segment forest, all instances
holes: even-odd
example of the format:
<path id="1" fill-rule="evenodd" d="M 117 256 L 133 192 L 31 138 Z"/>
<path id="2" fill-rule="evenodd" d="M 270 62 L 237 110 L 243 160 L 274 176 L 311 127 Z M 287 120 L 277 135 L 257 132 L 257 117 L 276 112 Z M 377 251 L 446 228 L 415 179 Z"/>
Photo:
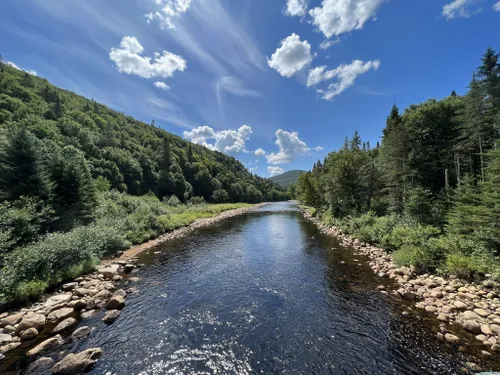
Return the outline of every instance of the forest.
<path id="1" fill-rule="evenodd" d="M 395 260 L 400 266 L 409 266 L 422 272 L 433 272 L 465 278 L 481 277 L 487 274 L 500 279 L 500 156 L 499 143 L 500 121 L 500 75 L 499 54 L 489 47 L 482 57 L 479 67 L 474 71 L 466 95 L 460 96 L 453 92 L 442 100 L 430 99 L 420 104 L 410 105 L 402 114 L 396 105 L 392 107 L 381 136 L 381 142 L 374 145 L 363 141 L 357 131 L 350 139 L 346 139 L 341 149 L 328 154 L 323 162 L 317 161 L 310 172 L 301 175 L 291 192 L 325 222 L 338 227 L 362 241 L 377 245 L 392 253 Z"/>
<path id="2" fill-rule="evenodd" d="M 48 287 L 92 269 L 100 257 L 150 239 L 172 229 L 188 224 L 201 217 L 213 216 L 225 210 L 242 206 L 238 202 L 254 203 L 287 199 L 287 193 L 272 181 L 251 174 L 240 162 L 229 156 L 186 141 L 157 127 L 154 122 L 147 124 L 108 108 L 94 101 L 55 87 L 46 80 L 10 66 L 0 58 L 0 305 L 35 298 Z"/>

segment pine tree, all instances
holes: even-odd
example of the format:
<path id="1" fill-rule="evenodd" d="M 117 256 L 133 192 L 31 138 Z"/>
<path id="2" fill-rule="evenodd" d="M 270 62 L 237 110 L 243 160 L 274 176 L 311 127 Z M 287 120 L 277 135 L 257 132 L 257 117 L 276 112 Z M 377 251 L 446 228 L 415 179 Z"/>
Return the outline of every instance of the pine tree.
<path id="1" fill-rule="evenodd" d="M 54 108 L 54 114 L 55 118 L 59 118 L 62 117 L 63 113 L 63 109 L 59 95 L 57 95 L 56 98 L 56 100 Z"/>

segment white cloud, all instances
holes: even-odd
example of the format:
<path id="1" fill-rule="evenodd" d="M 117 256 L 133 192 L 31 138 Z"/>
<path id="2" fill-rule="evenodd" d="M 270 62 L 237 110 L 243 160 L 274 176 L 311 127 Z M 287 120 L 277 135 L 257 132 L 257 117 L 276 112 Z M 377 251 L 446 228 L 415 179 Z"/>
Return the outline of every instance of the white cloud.
<path id="1" fill-rule="evenodd" d="M 308 2 L 307 0 L 287 0 L 287 7 L 285 13 L 286 15 L 291 16 L 303 16 L 305 15 L 307 10 Z"/>
<path id="2" fill-rule="evenodd" d="M 456 18 L 458 17 L 467 18 L 471 16 L 480 12 L 481 10 L 480 8 L 474 7 L 474 4 L 478 3 L 478 0 L 455 0 L 450 3 L 443 6 L 442 15 L 448 19 Z"/>
<path id="3" fill-rule="evenodd" d="M 299 36 L 294 33 L 280 42 L 282 46 L 278 48 L 268 61 L 269 66 L 279 72 L 283 77 L 290 77 L 311 63 L 313 57 L 311 54 L 311 46 L 308 41 L 301 41 Z"/>
<path id="4" fill-rule="evenodd" d="M 384 0 L 323 0 L 321 6 L 311 9 L 309 13 L 313 20 L 313 24 L 328 38 L 334 35 L 338 35 L 355 30 L 362 29 L 365 23 L 370 19 L 374 18 L 379 7 Z"/>
<path id="5" fill-rule="evenodd" d="M 279 175 L 284 173 L 285 172 L 283 168 L 276 166 L 268 166 L 267 169 L 271 176 L 271 177 Z"/>
<path id="6" fill-rule="evenodd" d="M 38 76 L 37 75 L 36 71 L 32 70 L 25 70 L 19 67 L 15 64 L 13 62 L 7 61 L 6 64 L 18 70 L 21 70 L 26 72 L 31 75 L 36 76 Z"/>
<path id="7" fill-rule="evenodd" d="M 332 40 L 326 39 L 326 40 L 322 42 L 319 46 L 320 48 L 325 50 L 336 44 L 340 42 L 340 39 L 336 38 L 338 39 Z"/>
<path id="8" fill-rule="evenodd" d="M 194 143 L 202 145 L 210 149 L 230 154 L 241 152 L 248 152 L 246 149 L 246 142 L 252 132 L 251 126 L 243 125 L 237 130 L 224 130 L 216 132 L 211 127 L 205 126 L 199 127 L 189 131 L 185 131 L 183 134 L 184 137 Z M 216 140 L 212 143 L 209 143 L 209 140 Z"/>
<path id="9" fill-rule="evenodd" d="M 320 151 L 324 150 L 324 147 L 320 146 L 318 146 L 313 149 L 316 151 Z"/>
<path id="10" fill-rule="evenodd" d="M 183 14 L 187 12 L 191 4 L 191 0 L 155 0 L 156 4 L 162 8 L 160 10 L 146 14 L 145 16 L 148 23 L 154 20 L 158 20 L 161 28 L 170 29 L 175 29 L 174 20 L 179 17 Z"/>
<path id="11" fill-rule="evenodd" d="M 265 149 L 264 151 L 262 148 L 258 148 L 260 149 L 255 150 L 254 154 L 259 157 L 261 157 L 265 155 L 266 155 Z"/>
<path id="12" fill-rule="evenodd" d="M 170 88 L 171 87 L 166 84 L 167 83 L 160 81 L 156 81 L 158 82 L 154 82 L 154 85 L 158 88 L 165 90 L 169 90 Z"/>
<path id="13" fill-rule="evenodd" d="M 318 89 L 317 92 L 321 94 L 323 99 L 330 100 L 344 91 L 348 88 L 353 85 L 358 76 L 366 73 L 371 70 L 377 70 L 380 65 L 380 60 L 367 61 L 366 63 L 360 60 L 355 60 L 349 64 L 343 64 L 336 68 L 335 69 L 326 71 L 326 66 L 321 66 L 311 69 L 309 73 L 307 84 L 309 86 L 318 85 L 320 82 L 335 79 L 338 81 L 329 85 L 326 90 Z"/>
<path id="14" fill-rule="evenodd" d="M 298 132 L 289 132 L 279 129 L 275 132 L 277 139 L 275 143 L 279 146 L 279 153 L 272 153 L 266 156 L 267 160 L 269 164 L 281 164 L 288 163 L 292 161 L 297 157 L 310 151 L 308 147 L 305 142 L 300 139 Z"/>
<path id="15" fill-rule="evenodd" d="M 222 91 L 238 96 L 247 97 L 257 97 L 262 95 L 256 91 L 246 88 L 243 83 L 239 78 L 232 76 L 223 76 L 218 79 L 216 86 L 216 89 L 219 96 Z"/>
<path id="16" fill-rule="evenodd" d="M 499 11 L 500 13 L 500 1 L 499 1 L 493 5 L 493 9 L 496 11 Z"/>
<path id="17" fill-rule="evenodd" d="M 137 75 L 143 78 L 163 77 L 164 78 L 171 77 L 175 71 L 184 71 L 187 67 L 186 62 L 182 57 L 167 51 L 163 51 L 163 55 L 155 52 L 153 58 L 142 55 L 144 48 L 135 37 L 124 36 L 118 48 L 112 48 L 109 54 L 110 58 L 116 65 L 121 73 Z"/>

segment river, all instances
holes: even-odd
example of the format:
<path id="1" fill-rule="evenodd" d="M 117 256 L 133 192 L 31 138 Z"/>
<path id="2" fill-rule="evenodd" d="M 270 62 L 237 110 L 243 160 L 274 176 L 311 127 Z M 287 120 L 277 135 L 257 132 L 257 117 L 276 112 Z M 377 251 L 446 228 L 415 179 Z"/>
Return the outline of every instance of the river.
<path id="1" fill-rule="evenodd" d="M 401 316 L 401 302 L 376 290 L 382 282 L 371 270 L 363 258 L 340 246 L 336 239 L 321 234 L 314 225 L 304 220 L 292 202 L 265 205 L 253 213 L 222 221 L 212 226 L 196 230 L 187 237 L 167 242 L 141 255 L 141 262 L 146 265 L 133 275 L 141 279 L 135 285 L 140 292 L 127 298 L 127 306 L 114 324 L 105 327 L 96 316 L 95 321 L 85 321 L 85 325 L 98 326 L 89 338 L 76 342 L 70 350 L 77 351 L 92 347 L 101 347 L 105 353 L 91 373 L 112 375 L 137 374 L 454 374 L 464 365 L 462 356 L 436 339 L 433 323 L 417 314 L 407 318 Z"/>

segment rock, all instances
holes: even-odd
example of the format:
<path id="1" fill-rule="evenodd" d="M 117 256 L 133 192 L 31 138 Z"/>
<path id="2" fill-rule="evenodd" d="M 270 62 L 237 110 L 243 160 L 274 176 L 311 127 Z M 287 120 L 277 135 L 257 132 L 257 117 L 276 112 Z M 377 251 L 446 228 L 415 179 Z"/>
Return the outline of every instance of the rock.
<path id="1" fill-rule="evenodd" d="M 440 332 L 439 331 L 436 335 L 437 339 L 441 341 L 444 341 L 444 335 Z"/>
<path id="2" fill-rule="evenodd" d="M 490 315 L 490 312 L 483 309 L 474 309 L 474 312 L 480 316 L 482 317 L 486 317 Z"/>
<path id="3" fill-rule="evenodd" d="M 78 288 L 74 290 L 74 295 L 81 297 L 82 297 L 88 294 L 89 292 L 89 290 L 85 288 Z"/>
<path id="4" fill-rule="evenodd" d="M 81 319 L 87 319 L 93 316 L 97 313 L 97 310 L 88 310 L 81 314 Z"/>
<path id="5" fill-rule="evenodd" d="M 89 335 L 92 330 L 89 326 L 82 326 L 74 331 L 72 335 L 72 339 L 74 340 L 78 340 L 83 338 Z"/>
<path id="6" fill-rule="evenodd" d="M 131 264 L 126 264 L 123 268 L 125 273 L 129 273 L 133 271 L 132 270 L 136 268 L 135 265 Z"/>
<path id="7" fill-rule="evenodd" d="M 476 321 L 472 320 L 468 320 L 463 323 L 463 327 L 468 331 L 472 333 L 477 334 L 481 333 L 481 328 L 480 324 Z"/>
<path id="8" fill-rule="evenodd" d="M 79 311 L 85 309 L 87 304 L 85 300 L 81 299 L 79 299 L 71 302 L 66 306 L 71 307 L 73 307 L 74 310 Z"/>
<path id="9" fill-rule="evenodd" d="M 476 312 L 470 311 L 465 311 L 462 315 L 463 319 L 466 320 L 476 320 L 480 321 L 481 319 L 481 318 Z"/>
<path id="10" fill-rule="evenodd" d="M 68 291 L 72 290 L 76 288 L 78 284 L 77 282 L 70 282 L 72 283 L 67 283 L 62 286 L 62 288 L 64 291 Z"/>
<path id="11" fill-rule="evenodd" d="M 127 280 L 129 280 L 129 282 L 136 282 L 140 280 L 139 277 L 131 277 Z"/>
<path id="12" fill-rule="evenodd" d="M 486 357 L 490 357 L 492 354 L 490 352 L 483 350 L 482 349 L 481 354 Z"/>
<path id="13" fill-rule="evenodd" d="M 460 338 L 452 334 L 448 333 L 446 333 L 445 336 L 444 336 L 446 341 L 452 344 L 456 345 L 460 343 Z"/>
<path id="14" fill-rule="evenodd" d="M 100 292 L 95 295 L 92 299 L 87 302 L 87 309 L 103 308 L 107 301 L 112 295 L 108 290 L 101 290 Z"/>
<path id="15" fill-rule="evenodd" d="M 70 354 L 62 360 L 55 364 L 51 371 L 55 374 L 74 374 L 78 373 L 87 372 L 93 367 L 96 362 L 103 354 L 102 349 L 98 348 L 91 348 L 77 354 Z"/>
<path id="16" fill-rule="evenodd" d="M 477 371 L 476 372 L 483 370 L 482 369 L 480 366 L 473 362 L 468 362 L 467 361 L 466 366 L 473 371 Z"/>
<path id="17" fill-rule="evenodd" d="M 493 332 L 491 330 L 489 325 L 487 324 L 482 324 L 481 327 L 481 332 L 486 335 L 491 336 L 493 335 Z"/>
<path id="18" fill-rule="evenodd" d="M 52 323 L 58 322 L 59 321 L 65 319 L 74 313 L 74 309 L 66 307 L 61 309 L 55 310 L 49 313 L 48 317 L 47 315 L 47 320 Z"/>
<path id="19" fill-rule="evenodd" d="M 406 317 L 410 315 L 411 314 L 407 311 L 403 311 L 402 314 L 402 316 Z"/>
<path id="20" fill-rule="evenodd" d="M 454 301 L 453 305 L 454 307 L 455 308 L 459 310 L 467 310 L 468 306 L 464 302 L 460 301 Z"/>
<path id="21" fill-rule="evenodd" d="M 496 324 L 490 324 L 489 327 L 492 332 L 495 333 L 495 334 L 500 336 L 500 325 Z"/>
<path id="22" fill-rule="evenodd" d="M 50 307 L 55 306 L 60 304 L 69 302 L 71 300 L 72 296 L 71 292 L 67 294 L 62 294 L 51 297 L 44 303 L 45 307 Z"/>
<path id="23" fill-rule="evenodd" d="M 15 327 L 11 325 L 9 325 L 5 326 L 2 330 L 2 333 L 8 334 L 12 334 L 16 332 L 16 328 Z"/>
<path id="24" fill-rule="evenodd" d="M 115 264 L 111 264 L 111 265 L 106 266 L 98 269 L 98 273 L 103 275 L 106 278 L 112 279 L 114 275 L 116 275 L 117 274 L 119 269 L 119 265 Z"/>
<path id="25" fill-rule="evenodd" d="M 29 328 L 23 332 L 20 337 L 21 341 L 28 341 L 34 339 L 39 333 L 37 329 L 35 328 Z"/>
<path id="26" fill-rule="evenodd" d="M 134 287 L 130 287 L 132 288 L 129 288 L 126 290 L 127 294 L 134 294 L 138 292 L 138 289 Z"/>
<path id="27" fill-rule="evenodd" d="M 16 331 L 19 332 L 26 330 L 30 328 L 34 328 L 38 331 L 42 331 L 46 323 L 46 319 L 45 315 L 39 314 L 28 314 L 24 316 L 24 317 L 17 327 Z"/>
<path id="28" fill-rule="evenodd" d="M 70 328 L 71 328 L 77 324 L 77 320 L 75 318 L 71 317 L 69 317 L 60 322 L 52 331 L 52 333 L 58 333 L 66 330 Z"/>
<path id="29" fill-rule="evenodd" d="M 439 299 L 443 298 L 443 293 L 441 291 L 435 290 L 436 291 L 432 291 L 430 295 L 433 298 Z"/>
<path id="30" fill-rule="evenodd" d="M 8 325 L 14 326 L 15 325 L 20 322 L 23 317 L 25 314 L 24 312 L 20 312 L 20 313 L 9 315 L 5 317 L 0 320 L 0 328 L 2 328 Z"/>
<path id="31" fill-rule="evenodd" d="M 35 356 L 43 352 L 48 350 L 52 350 L 64 344 L 64 341 L 60 335 L 57 335 L 44 341 L 33 348 L 25 354 L 29 357 Z"/>
<path id="32" fill-rule="evenodd" d="M 108 310 L 122 309 L 125 305 L 125 300 L 123 296 L 117 295 L 118 296 L 113 296 L 106 305 L 105 308 Z"/>
<path id="33" fill-rule="evenodd" d="M 119 275 L 114 275 L 116 276 L 113 276 L 112 280 L 115 281 L 120 281 L 124 278 L 123 277 Z"/>
<path id="34" fill-rule="evenodd" d="M 0 319 L 3 319 L 9 315 L 7 312 L 2 313 L 0 315 Z"/>
<path id="35" fill-rule="evenodd" d="M 107 324 L 112 324 L 120 315 L 120 311 L 118 310 L 109 310 L 102 319 L 103 322 Z"/>
<path id="36" fill-rule="evenodd" d="M 500 345 L 496 344 L 493 344 L 490 349 L 490 350 L 498 353 L 499 351 L 500 353 Z"/>
<path id="37" fill-rule="evenodd" d="M 426 311 L 432 313 L 436 312 L 437 310 L 437 308 L 433 306 L 427 305 L 425 308 Z"/>
<path id="38" fill-rule="evenodd" d="M 483 334 L 481 334 L 474 337 L 478 340 L 478 341 L 483 342 L 487 341 L 488 337 Z"/>
<path id="39" fill-rule="evenodd" d="M 53 361 L 52 358 L 48 357 L 41 357 L 34 362 L 28 367 L 27 372 L 28 374 L 37 373 L 41 372 L 43 370 L 49 366 L 52 365 Z"/>
<path id="40" fill-rule="evenodd" d="M 5 354 L 10 351 L 15 349 L 21 345 L 21 342 L 13 342 L 8 344 L 4 346 L 1 346 L 0 349 L 0 354 Z"/>
<path id="41" fill-rule="evenodd" d="M 398 291 L 399 295 L 400 294 L 403 299 L 410 300 L 414 300 L 416 297 L 417 296 L 413 293 L 409 291 L 402 288 L 398 289 Z"/>
<path id="42" fill-rule="evenodd" d="M 11 335 L 2 333 L 1 335 L 0 333 L 0 346 L 7 344 L 13 341 L 13 337 Z"/>
<path id="43" fill-rule="evenodd" d="M 447 314 L 443 313 L 439 313 L 437 317 L 437 319 L 444 322 L 448 321 L 449 318 Z"/>
<path id="44" fill-rule="evenodd" d="M 120 296 L 124 298 L 128 295 L 127 294 L 123 289 L 120 289 L 116 290 L 113 294 L 113 296 Z"/>

